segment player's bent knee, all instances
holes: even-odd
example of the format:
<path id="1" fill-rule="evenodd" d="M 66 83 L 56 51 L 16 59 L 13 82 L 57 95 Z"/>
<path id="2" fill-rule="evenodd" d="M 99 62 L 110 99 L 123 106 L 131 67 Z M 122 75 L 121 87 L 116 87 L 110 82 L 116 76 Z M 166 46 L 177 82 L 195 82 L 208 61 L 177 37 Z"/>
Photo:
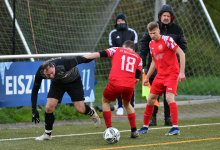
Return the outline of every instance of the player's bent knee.
<path id="1" fill-rule="evenodd" d="M 155 101 L 156 100 L 150 99 L 152 100 L 148 100 L 147 103 L 149 105 L 154 105 Z"/>
<path id="2" fill-rule="evenodd" d="M 55 107 L 53 107 L 50 105 L 46 105 L 46 113 L 52 113 L 54 111 Z"/>
<path id="3" fill-rule="evenodd" d="M 176 96 L 172 93 L 166 93 L 166 100 L 168 104 L 169 104 L 176 101 L 175 100 L 174 98 Z"/>
<path id="4" fill-rule="evenodd" d="M 131 102 L 127 102 L 123 101 L 123 106 L 126 108 L 132 107 L 130 103 Z"/>
<path id="5" fill-rule="evenodd" d="M 149 97 L 147 103 L 149 105 L 154 105 L 154 104 L 157 99 L 158 98 Z"/>

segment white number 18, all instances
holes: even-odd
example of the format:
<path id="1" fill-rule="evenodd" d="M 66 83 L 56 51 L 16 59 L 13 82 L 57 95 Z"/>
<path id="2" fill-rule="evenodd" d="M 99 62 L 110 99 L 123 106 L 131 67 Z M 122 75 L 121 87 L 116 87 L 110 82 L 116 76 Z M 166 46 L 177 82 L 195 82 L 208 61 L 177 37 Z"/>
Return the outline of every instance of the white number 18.
<path id="1" fill-rule="evenodd" d="M 134 72 L 134 66 L 136 59 L 128 56 L 127 59 L 125 55 L 123 55 L 121 59 L 122 59 L 121 68 L 121 70 L 124 70 L 125 68 L 125 71 L 132 72 Z"/>

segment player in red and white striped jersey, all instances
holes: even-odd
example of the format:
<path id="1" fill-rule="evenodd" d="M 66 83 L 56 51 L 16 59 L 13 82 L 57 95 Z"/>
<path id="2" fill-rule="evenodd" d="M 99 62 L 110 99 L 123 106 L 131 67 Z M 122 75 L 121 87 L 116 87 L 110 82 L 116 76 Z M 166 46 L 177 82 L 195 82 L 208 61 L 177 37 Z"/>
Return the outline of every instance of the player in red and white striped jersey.
<path id="1" fill-rule="evenodd" d="M 166 99 L 169 105 L 172 122 L 173 122 L 172 129 L 164 135 L 179 135 L 180 133 L 178 126 L 178 109 L 176 103 L 174 99 L 175 95 L 177 95 L 176 91 L 177 89 L 178 81 L 185 81 L 185 55 L 181 48 L 177 45 L 171 37 L 167 36 L 160 35 L 159 27 L 157 22 L 152 22 L 148 24 L 148 28 L 149 34 L 152 40 L 149 45 L 152 58 L 152 62 L 148 72 L 144 81 L 143 82 L 144 85 L 148 85 L 149 78 L 156 68 L 157 70 L 157 74 L 152 84 L 150 94 L 148 98 L 148 102 L 144 114 L 144 125 L 139 131 L 140 134 L 148 132 L 148 128 L 150 121 L 151 116 L 153 113 L 154 108 L 154 104 L 158 97 L 162 95 L 166 89 Z M 179 66 L 176 54 L 180 55 L 180 70 Z"/>
<path id="2" fill-rule="evenodd" d="M 111 112 L 109 104 L 115 101 L 117 97 L 121 96 L 123 100 L 123 104 L 127 112 L 127 116 L 131 127 L 131 138 L 135 138 L 139 136 L 139 133 L 137 132 L 136 123 L 136 117 L 135 112 L 133 108 L 130 103 L 134 88 L 136 84 L 139 80 L 142 68 L 142 61 L 140 57 L 137 53 L 134 52 L 135 46 L 133 41 L 128 40 L 124 42 L 123 47 L 113 47 L 108 49 L 104 51 L 92 53 L 84 56 L 85 58 L 89 59 L 93 59 L 101 57 L 111 57 L 112 59 L 112 67 L 109 76 L 109 82 L 104 91 L 102 101 L 103 115 L 105 122 L 107 128 L 112 127 L 111 118 Z"/>

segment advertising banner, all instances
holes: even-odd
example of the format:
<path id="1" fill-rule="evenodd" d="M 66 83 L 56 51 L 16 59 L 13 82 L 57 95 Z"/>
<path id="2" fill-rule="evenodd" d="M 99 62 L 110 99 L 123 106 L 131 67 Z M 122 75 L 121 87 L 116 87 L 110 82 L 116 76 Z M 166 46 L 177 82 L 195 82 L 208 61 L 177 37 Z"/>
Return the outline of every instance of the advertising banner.
<path id="1" fill-rule="evenodd" d="M 37 61 L 35 62 L 1 62 L 0 65 L 0 107 L 8 107 L 27 106 L 31 106 L 31 94 L 35 75 L 39 67 L 44 61 Z M 95 85 L 94 76 L 95 62 L 93 59 L 93 61 L 89 63 L 85 63 L 77 65 L 77 69 L 78 68 L 81 75 L 81 79 L 83 83 L 83 85 L 85 96 L 85 102 L 94 102 L 95 98 L 94 93 L 94 83 Z M 45 105 L 47 100 L 47 94 L 49 90 L 51 81 L 50 79 L 46 79 L 42 81 L 41 87 L 38 94 L 38 98 L 37 105 Z M 62 103 L 72 103 L 71 99 L 67 93 L 65 93 L 62 100 Z"/>

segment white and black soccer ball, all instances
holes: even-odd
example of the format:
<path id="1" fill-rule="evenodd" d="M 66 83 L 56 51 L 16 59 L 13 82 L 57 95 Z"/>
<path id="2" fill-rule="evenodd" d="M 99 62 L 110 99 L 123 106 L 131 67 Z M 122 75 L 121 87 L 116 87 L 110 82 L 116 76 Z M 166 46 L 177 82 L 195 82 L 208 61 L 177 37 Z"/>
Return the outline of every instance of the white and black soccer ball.
<path id="1" fill-rule="evenodd" d="M 104 132 L 103 134 L 104 140 L 108 143 L 113 144 L 118 142 L 120 138 L 120 134 L 119 130 L 113 127 L 109 127 L 111 128 L 107 128 Z"/>

